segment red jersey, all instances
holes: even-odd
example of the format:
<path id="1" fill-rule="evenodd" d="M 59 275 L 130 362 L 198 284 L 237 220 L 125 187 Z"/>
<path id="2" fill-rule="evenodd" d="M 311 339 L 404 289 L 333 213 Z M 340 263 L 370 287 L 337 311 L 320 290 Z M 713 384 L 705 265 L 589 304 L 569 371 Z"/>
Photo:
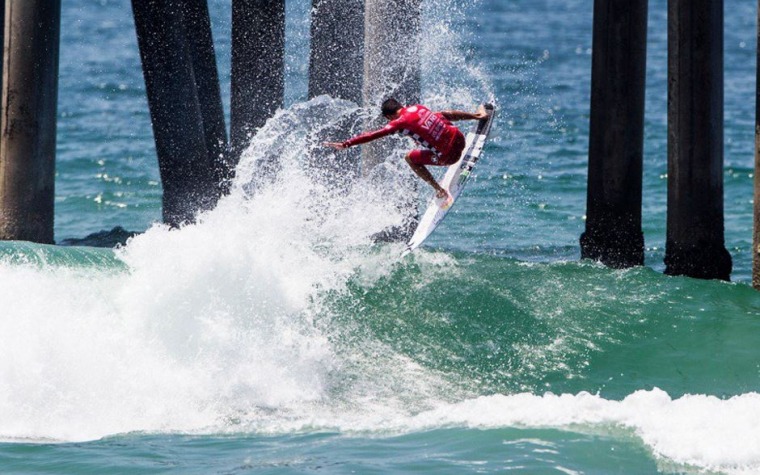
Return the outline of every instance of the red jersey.
<path id="1" fill-rule="evenodd" d="M 456 146 L 457 138 L 463 134 L 447 119 L 441 113 L 433 112 L 423 105 L 413 105 L 400 110 L 400 117 L 390 122 L 384 127 L 378 130 L 364 133 L 346 141 L 342 144 L 347 147 L 361 144 L 395 133 L 409 136 L 422 146 L 440 157 L 448 156 Z"/>

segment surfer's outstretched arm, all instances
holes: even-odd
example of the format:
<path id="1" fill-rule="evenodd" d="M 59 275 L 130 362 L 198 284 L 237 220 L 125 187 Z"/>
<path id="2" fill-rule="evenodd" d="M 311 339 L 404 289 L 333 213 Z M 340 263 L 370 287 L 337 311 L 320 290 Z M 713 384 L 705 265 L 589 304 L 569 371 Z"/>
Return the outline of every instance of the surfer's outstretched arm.
<path id="1" fill-rule="evenodd" d="M 357 145 L 363 144 L 392 134 L 398 131 L 400 127 L 396 121 L 389 122 L 389 124 L 382 128 L 374 131 L 370 131 L 351 138 L 343 142 L 327 142 L 323 145 L 341 150 Z"/>
<path id="2" fill-rule="evenodd" d="M 468 120 L 478 120 L 486 118 L 488 115 L 483 105 L 481 105 L 475 113 L 465 112 L 466 111 L 452 110 L 444 111 L 440 112 L 445 118 L 451 121 Z"/>

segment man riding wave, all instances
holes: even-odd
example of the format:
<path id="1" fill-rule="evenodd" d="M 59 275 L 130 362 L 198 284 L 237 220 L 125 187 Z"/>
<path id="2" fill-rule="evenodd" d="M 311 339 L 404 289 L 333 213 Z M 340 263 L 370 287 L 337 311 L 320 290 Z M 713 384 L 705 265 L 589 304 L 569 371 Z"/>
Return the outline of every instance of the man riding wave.
<path id="1" fill-rule="evenodd" d="M 409 136 L 422 147 L 408 152 L 405 159 L 417 176 L 421 178 L 435 189 L 437 198 L 446 199 L 449 193 L 438 184 L 426 166 L 450 166 L 460 159 L 466 145 L 465 136 L 452 122 L 462 120 L 479 120 L 487 117 L 487 112 L 481 105 L 475 113 L 453 110 L 434 112 L 422 105 L 403 106 L 393 97 L 383 102 L 381 110 L 384 117 L 390 122 L 381 129 L 364 133 L 342 142 L 328 142 L 324 145 L 340 150 L 366 143 L 396 133 Z"/>

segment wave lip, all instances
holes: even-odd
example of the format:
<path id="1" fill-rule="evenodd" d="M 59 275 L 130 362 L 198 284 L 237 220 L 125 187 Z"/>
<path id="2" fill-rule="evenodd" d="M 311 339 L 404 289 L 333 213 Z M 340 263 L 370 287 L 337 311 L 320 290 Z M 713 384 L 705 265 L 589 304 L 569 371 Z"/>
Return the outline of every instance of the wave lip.
<path id="1" fill-rule="evenodd" d="M 724 399 L 706 395 L 686 395 L 673 400 L 664 390 L 654 389 L 636 391 L 620 401 L 609 400 L 586 392 L 557 395 L 549 393 L 541 396 L 528 393 L 484 396 L 449 405 L 444 405 L 416 416 L 410 421 L 411 429 L 422 430 L 444 426 L 464 426 L 470 428 L 489 429 L 507 427 L 547 427 L 581 431 L 603 431 L 615 435 L 617 430 L 632 431 L 658 458 L 689 466 L 735 474 L 759 473 L 760 467 L 760 394 L 752 392 Z"/>

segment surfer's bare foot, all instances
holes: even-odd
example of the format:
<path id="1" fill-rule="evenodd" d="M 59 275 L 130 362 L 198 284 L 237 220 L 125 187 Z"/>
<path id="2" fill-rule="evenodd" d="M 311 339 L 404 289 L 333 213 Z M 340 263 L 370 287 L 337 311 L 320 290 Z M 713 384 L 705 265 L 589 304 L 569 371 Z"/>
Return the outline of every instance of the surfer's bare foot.
<path id="1" fill-rule="evenodd" d="M 438 188 L 435 195 L 437 199 L 444 199 L 448 197 L 448 193 L 445 189 L 441 188 Z"/>

